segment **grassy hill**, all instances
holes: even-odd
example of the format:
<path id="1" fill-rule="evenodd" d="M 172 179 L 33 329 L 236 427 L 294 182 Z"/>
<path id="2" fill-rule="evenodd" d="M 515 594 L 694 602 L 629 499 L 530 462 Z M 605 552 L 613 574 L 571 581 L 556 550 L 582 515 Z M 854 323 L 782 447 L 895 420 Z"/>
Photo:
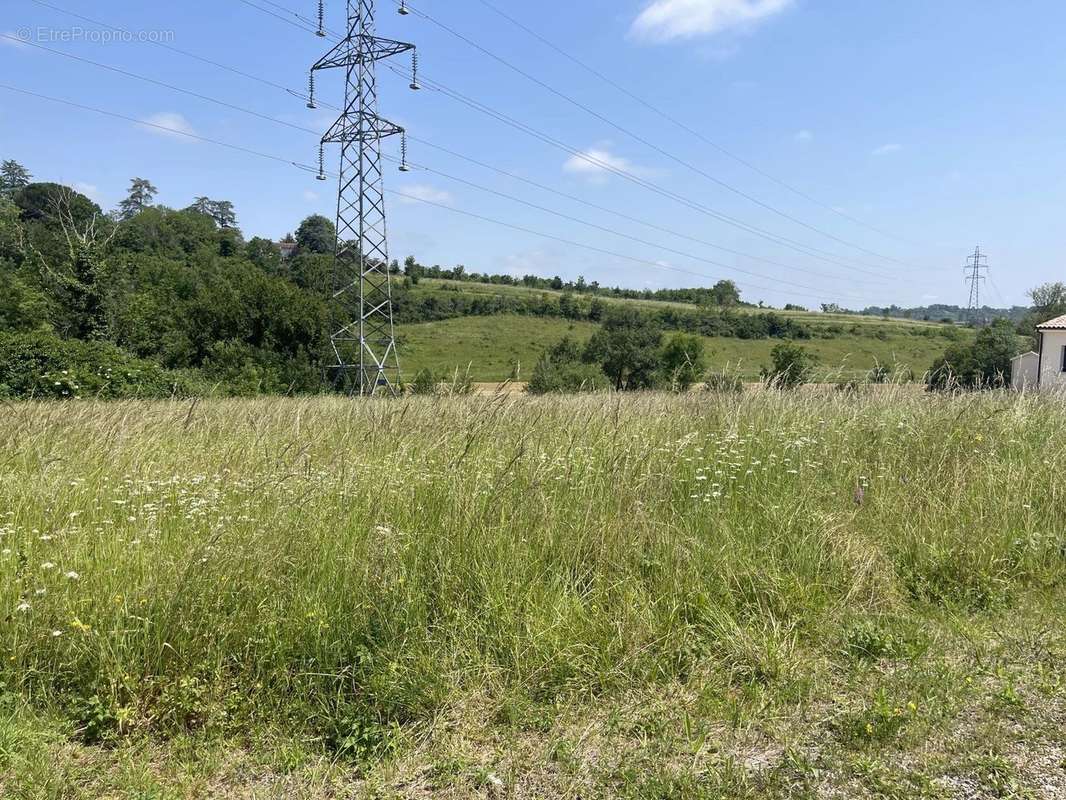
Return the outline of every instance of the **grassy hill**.
<path id="1" fill-rule="evenodd" d="M 518 364 L 521 378 L 527 377 L 544 349 L 566 336 L 585 342 L 597 328 L 595 323 L 548 317 L 502 314 L 490 316 L 471 316 L 399 326 L 398 332 L 403 370 L 409 376 L 426 367 L 440 373 L 469 368 L 475 381 L 491 382 L 507 379 Z M 773 311 L 781 316 L 807 325 L 815 337 L 801 342 L 819 357 L 818 379 L 859 378 L 877 364 L 893 366 L 921 377 L 954 337 L 971 335 L 967 331 L 933 323 L 798 311 Z M 730 368 L 746 379 L 756 379 L 779 338 L 745 339 L 726 337 L 704 337 L 712 368 Z M 441 298 L 458 295 L 493 297 L 559 297 L 562 293 L 523 287 L 425 279 L 410 290 L 413 296 Z M 650 311 L 663 308 L 697 310 L 693 305 L 650 300 L 635 300 L 600 296 L 606 304 L 630 304 Z M 762 309 L 742 307 L 740 313 L 757 313 Z"/>

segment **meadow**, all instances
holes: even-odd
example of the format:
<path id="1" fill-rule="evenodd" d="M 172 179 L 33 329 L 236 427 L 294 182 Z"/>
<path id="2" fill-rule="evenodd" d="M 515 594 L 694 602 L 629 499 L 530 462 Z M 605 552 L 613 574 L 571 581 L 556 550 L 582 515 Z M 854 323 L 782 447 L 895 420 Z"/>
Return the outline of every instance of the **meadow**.
<path id="1" fill-rule="evenodd" d="M 440 321 L 400 325 L 397 330 L 405 373 L 413 375 L 425 367 L 447 375 L 469 371 L 473 381 L 498 382 L 510 379 L 516 365 L 520 367 L 519 380 L 527 380 L 543 352 L 566 336 L 584 344 L 599 327 L 594 323 L 556 318 L 503 314 L 491 316 L 467 316 Z M 866 321 L 855 324 L 884 330 L 883 337 L 846 335 L 824 339 L 818 338 L 798 342 L 818 358 L 814 379 L 823 382 L 863 378 L 877 365 L 921 379 L 948 344 L 943 338 L 914 335 L 914 331 L 929 328 L 925 324 L 893 321 L 882 326 Z M 702 337 L 710 368 L 727 371 L 749 381 L 758 381 L 762 367 L 771 364 L 770 352 L 782 339 L 744 339 L 721 337 Z M 616 301 L 640 305 L 641 301 Z"/>
<path id="2" fill-rule="evenodd" d="M 1066 406 L 1057 398 L 989 394 L 937 397 L 890 385 L 877 391 L 554 397 L 484 396 L 363 402 L 326 398 L 4 405 L 0 417 L 0 796 L 7 798 L 466 798 L 969 798 L 1066 796 L 1066 480 Z"/>

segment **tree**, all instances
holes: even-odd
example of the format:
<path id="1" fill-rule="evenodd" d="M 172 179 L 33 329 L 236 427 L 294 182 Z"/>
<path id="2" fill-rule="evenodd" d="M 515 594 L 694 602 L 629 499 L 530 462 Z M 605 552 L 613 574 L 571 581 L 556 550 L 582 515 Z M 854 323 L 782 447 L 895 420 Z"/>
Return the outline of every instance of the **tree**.
<path id="1" fill-rule="evenodd" d="M 424 368 L 417 372 L 413 380 L 407 388 L 410 394 L 418 396 L 433 396 L 437 394 L 440 381 L 436 375 L 428 368 Z"/>
<path id="2" fill-rule="evenodd" d="M 119 217 L 123 220 L 128 220 L 152 206 L 154 198 L 159 191 L 146 179 L 134 177 L 131 181 L 131 185 L 126 199 L 121 202 L 119 208 Z"/>
<path id="3" fill-rule="evenodd" d="M 334 252 L 337 237 L 334 222 L 321 215 L 312 215 L 303 220 L 296 232 L 297 253 L 330 254 Z"/>
<path id="4" fill-rule="evenodd" d="M 655 384 L 662 333 L 652 318 L 635 309 L 621 306 L 609 311 L 601 327 L 588 342 L 584 354 L 585 362 L 598 364 L 617 390 L 651 389 Z"/>
<path id="5" fill-rule="evenodd" d="M 277 244 L 267 239 L 259 237 L 254 237 L 245 245 L 245 254 L 247 258 L 267 273 L 274 274 L 281 272 L 281 254 Z"/>
<path id="6" fill-rule="evenodd" d="M 813 368 L 817 362 L 817 358 L 811 353 L 802 347 L 793 343 L 785 342 L 775 346 L 771 352 L 772 367 L 763 367 L 763 377 L 768 385 L 785 389 L 792 389 L 809 381 Z"/>
<path id="7" fill-rule="evenodd" d="M 211 199 L 205 196 L 198 196 L 187 210 L 207 216 L 212 216 L 211 209 L 212 203 Z"/>
<path id="8" fill-rule="evenodd" d="M 404 262 L 403 274 L 409 279 L 412 285 L 418 284 L 424 269 L 417 261 L 413 255 L 409 255 Z"/>
<path id="9" fill-rule="evenodd" d="M 927 379 L 929 390 L 941 390 L 958 388 L 971 390 L 1001 387 L 1009 381 L 1011 372 L 1011 359 L 1021 350 L 1019 338 L 1009 320 L 1000 319 L 979 330 L 972 343 L 958 343 L 949 347 L 942 356 L 935 361 Z"/>
<path id="10" fill-rule="evenodd" d="M 547 350 L 538 361 L 533 370 L 527 389 L 530 394 L 569 393 L 607 388 L 607 380 L 601 369 L 594 364 L 582 363 L 582 348 L 569 337 L 564 337 L 561 341 Z"/>
<path id="11" fill-rule="evenodd" d="M 663 376 L 676 391 L 687 391 L 691 386 L 702 378 L 706 370 L 705 350 L 703 341 L 699 336 L 683 333 L 675 333 L 665 344 L 661 357 Z"/>
<path id="12" fill-rule="evenodd" d="M 209 214 L 221 229 L 226 229 L 236 227 L 237 219 L 233 203 L 229 201 L 211 201 L 209 208 Z"/>
<path id="13" fill-rule="evenodd" d="M 1032 302 L 1032 308 L 1019 325 L 1018 332 L 1024 335 L 1035 337 L 1037 326 L 1049 320 L 1066 313 L 1066 284 L 1058 282 L 1044 284 L 1033 289 L 1028 294 Z"/>
<path id="14" fill-rule="evenodd" d="M 1034 310 L 1043 311 L 1058 311 L 1066 308 L 1066 284 L 1058 282 L 1044 284 L 1033 289 L 1028 294 L 1033 304 Z"/>
<path id="15" fill-rule="evenodd" d="M 730 280 L 721 280 L 712 287 L 711 294 L 716 305 L 727 307 L 735 306 L 740 304 L 740 293 L 736 284 Z"/>
<path id="16" fill-rule="evenodd" d="M 17 192 L 30 184 L 32 177 L 28 170 L 14 160 L 5 160 L 0 165 L 0 196 L 11 200 Z"/>

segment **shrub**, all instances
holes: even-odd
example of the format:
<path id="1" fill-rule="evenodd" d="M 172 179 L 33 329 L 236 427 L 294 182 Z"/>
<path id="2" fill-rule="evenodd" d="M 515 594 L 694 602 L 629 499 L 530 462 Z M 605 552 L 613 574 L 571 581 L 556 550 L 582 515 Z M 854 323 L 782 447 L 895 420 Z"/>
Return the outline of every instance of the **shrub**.
<path id="1" fill-rule="evenodd" d="M 578 362 L 571 362 L 560 364 L 553 362 L 546 357 L 542 357 L 535 367 L 526 389 L 530 394 L 569 393 L 601 390 L 608 387 L 608 381 L 601 369 L 595 365 Z"/>
<path id="2" fill-rule="evenodd" d="M 188 394 L 190 389 L 184 378 L 149 361 L 135 358 L 116 346 L 106 342 L 69 340 L 46 333 L 0 334 L 0 397 L 48 399 L 67 399 L 83 397 L 115 398 L 160 398 Z"/>
<path id="3" fill-rule="evenodd" d="M 409 394 L 417 396 L 465 396 L 473 393 L 473 382 L 469 365 L 463 372 L 456 368 L 451 376 L 438 376 L 429 369 L 425 368 L 419 371 L 411 383 L 406 386 L 406 390 Z"/>
<path id="4" fill-rule="evenodd" d="M 874 384 L 883 384 L 887 382 L 891 376 L 891 372 L 885 366 L 878 364 L 869 371 L 867 378 L 868 382 Z"/>
<path id="5" fill-rule="evenodd" d="M 741 393 L 745 390 L 743 381 L 739 376 L 729 374 L 725 372 L 712 372 L 706 376 L 704 384 L 704 390 L 709 392 L 722 393 Z"/>
<path id="6" fill-rule="evenodd" d="M 600 330 L 593 335 L 585 349 L 584 358 L 586 362 L 599 364 L 617 390 L 635 390 L 652 388 L 656 382 L 662 334 L 658 323 L 635 309 L 619 307 L 609 311 Z"/>
<path id="7" fill-rule="evenodd" d="M 407 390 L 410 394 L 417 396 L 431 396 L 436 395 L 439 383 L 438 379 L 431 370 L 427 368 L 422 368 L 415 376 L 411 383 L 408 385 Z"/>
<path id="8" fill-rule="evenodd" d="M 980 330 L 972 343 L 959 343 L 948 348 L 943 355 L 935 361 L 927 379 L 927 385 L 930 390 L 951 390 L 956 389 L 973 390 L 1002 387 L 1010 380 L 1011 360 L 1020 350 L 1020 340 L 1009 321 L 997 320 L 991 325 Z"/>
<path id="9" fill-rule="evenodd" d="M 791 389 L 808 382 L 814 366 L 817 362 L 816 357 L 804 348 L 792 343 L 783 343 L 774 347 L 771 353 L 772 367 L 763 367 L 763 377 L 768 385 L 784 389 Z"/>
<path id="10" fill-rule="evenodd" d="M 608 388 L 607 375 L 596 365 L 581 362 L 581 350 L 578 344 L 568 337 L 563 339 L 544 353 L 535 366 L 526 390 L 531 394 L 570 393 Z"/>
<path id="11" fill-rule="evenodd" d="M 675 391 L 686 391 L 701 378 L 706 368 L 706 363 L 703 341 L 698 336 L 682 333 L 676 333 L 666 342 L 661 355 L 661 367 L 665 379 Z"/>

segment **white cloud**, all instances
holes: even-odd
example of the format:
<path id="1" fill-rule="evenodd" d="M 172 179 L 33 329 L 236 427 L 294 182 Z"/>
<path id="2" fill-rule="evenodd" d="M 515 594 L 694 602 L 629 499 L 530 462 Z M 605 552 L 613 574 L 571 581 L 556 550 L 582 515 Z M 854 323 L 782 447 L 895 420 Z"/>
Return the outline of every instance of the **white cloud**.
<path id="1" fill-rule="evenodd" d="M 872 155 L 877 156 L 882 156 L 892 154 L 903 150 L 902 145 L 895 143 L 890 143 L 881 146 L 872 151 Z"/>
<path id="2" fill-rule="evenodd" d="M 405 204 L 410 204 L 422 201 L 432 203 L 447 205 L 451 204 L 453 200 L 451 193 L 427 184 L 416 184 L 401 187 L 397 190 L 401 193 L 399 201 Z"/>
<path id="3" fill-rule="evenodd" d="M 176 138 L 188 141 L 190 136 L 195 136 L 196 132 L 190 122 L 180 113 L 172 112 L 159 112 L 142 120 L 142 126 L 145 130 L 159 135 Z"/>
<path id="4" fill-rule="evenodd" d="M 808 130 L 800 130 L 794 136 L 794 140 L 798 143 L 809 143 L 815 138 L 812 132 Z"/>
<path id="5" fill-rule="evenodd" d="M 631 161 L 610 151 L 610 143 L 602 143 L 572 156 L 563 165 L 563 171 L 570 173 L 583 176 L 598 183 L 604 181 L 614 172 L 625 172 L 635 175 L 647 175 L 652 174 L 650 170 L 634 165 Z"/>
<path id="6" fill-rule="evenodd" d="M 660 42 L 714 35 L 728 30 L 749 28 L 763 20 L 788 8 L 793 4 L 793 0 L 652 0 L 636 18 L 631 27 L 631 35 L 645 41 Z"/>
<path id="7" fill-rule="evenodd" d="M 72 186 L 76 191 L 84 195 L 97 202 L 99 202 L 101 198 L 98 187 L 95 185 L 83 182 L 74 182 Z"/>
<path id="8" fill-rule="evenodd" d="M 305 190 L 303 193 L 303 197 L 306 201 L 310 202 L 314 202 L 318 200 L 319 196 L 316 192 L 309 190 Z"/>

